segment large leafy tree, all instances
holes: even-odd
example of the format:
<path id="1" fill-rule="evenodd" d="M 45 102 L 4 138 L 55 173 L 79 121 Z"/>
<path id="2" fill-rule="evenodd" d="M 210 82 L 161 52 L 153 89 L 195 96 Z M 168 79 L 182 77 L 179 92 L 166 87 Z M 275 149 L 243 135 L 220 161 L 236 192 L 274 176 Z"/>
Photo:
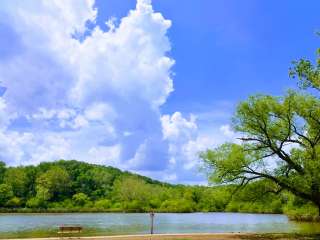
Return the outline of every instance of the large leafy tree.
<path id="1" fill-rule="evenodd" d="M 239 104 L 233 119 L 233 127 L 240 137 L 241 143 L 227 143 L 220 146 L 215 149 L 204 152 L 201 156 L 208 167 L 210 175 L 212 180 L 219 183 L 235 183 L 245 187 L 251 181 L 263 180 L 268 182 L 265 191 L 278 193 L 284 189 L 299 197 L 310 201 L 320 208 L 320 101 L 319 97 L 320 83 L 320 59 L 313 65 L 310 61 L 302 59 L 296 62 L 290 72 L 290 76 L 299 78 L 302 89 L 311 91 L 289 91 L 285 96 L 279 97 L 264 95 L 256 95 Z"/>
<path id="2" fill-rule="evenodd" d="M 45 200 L 55 200 L 59 198 L 63 198 L 68 191 L 70 186 L 70 178 L 68 172 L 64 169 L 60 167 L 56 166 L 53 167 L 49 169 L 49 170 L 38 177 L 36 181 L 37 196 L 42 199 Z"/>
<path id="3" fill-rule="evenodd" d="M 6 169 L 4 176 L 4 183 L 11 186 L 15 196 L 19 197 L 23 197 L 27 194 L 28 188 L 27 183 L 28 185 L 28 177 L 24 168 L 22 167 L 11 168 L 13 167 Z"/>

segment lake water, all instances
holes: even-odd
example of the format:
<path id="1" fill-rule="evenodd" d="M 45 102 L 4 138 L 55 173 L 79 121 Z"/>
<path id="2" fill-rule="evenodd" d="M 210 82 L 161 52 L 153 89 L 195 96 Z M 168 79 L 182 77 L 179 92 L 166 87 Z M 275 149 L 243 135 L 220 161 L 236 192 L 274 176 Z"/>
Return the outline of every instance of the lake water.
<path id="1" fill-rule="evenodd" d="M 195 213 L 185 214 L 157 213 L 155 216 L 155 233 L 192 233 L 203 232 L 210 233 L 233 232 L 258 232 L 262 233 L 293 232 L 315 232 L 320 231 L 320 224 L 303 223 L 297 223 L 289 221 L 285 215 L 257 214 L 231 213 Z M 136 234 L 149 233 L 150 225 L 150 218 L 149 214 L 144 214 L 106 213 L 76 213 L 74 214 L 0 214 L 0 234 L 6 232 L 27 231 L 31 231 L 35 229 L 57 229 L 59 225 L 68 224 L 78 224 L 86 228 L 100 229 L 112 234 Z"/>

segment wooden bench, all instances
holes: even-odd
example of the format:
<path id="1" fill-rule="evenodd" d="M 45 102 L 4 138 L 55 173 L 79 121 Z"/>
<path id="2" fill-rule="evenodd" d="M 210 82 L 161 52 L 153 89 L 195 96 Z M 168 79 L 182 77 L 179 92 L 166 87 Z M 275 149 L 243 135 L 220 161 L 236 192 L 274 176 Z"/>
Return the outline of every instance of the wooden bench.
<path id="1" fill-rule="evenodd" d="M 82 233 L 80 232 L 84 229 L 80 226 L 63 226 L 65 225 L 59 227 L 59 232 L 57 233 Z"/>

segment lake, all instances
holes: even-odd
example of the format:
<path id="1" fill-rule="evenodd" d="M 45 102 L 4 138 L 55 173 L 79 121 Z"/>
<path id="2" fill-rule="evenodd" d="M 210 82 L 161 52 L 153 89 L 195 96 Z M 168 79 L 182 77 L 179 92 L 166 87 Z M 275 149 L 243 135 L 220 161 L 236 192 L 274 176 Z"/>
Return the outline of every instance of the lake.
<path id="1" fill-rule="evenodd" d="M 266 214 L 225 213 L 188 213 L 184 214 L 164 213 L 157 213 L 155 216 L 155 233 L 196 233 L 203 232 L 210 233 L 233 232 L 248 232 L 271 233 L 282 232 L 280 233 L 302 232 L 316 232 L 320 230 L 320 224 L 313 223 L 298 223 L 289 221 L 286 215 Z M 102 230 L 109 234 L 136 234 L 149 233 L 150 225 L 150 219 L 149 214 L 137 213 L 74 213 L 72 214 L 0 214 L 0 235 L 5 232 L 30 231 L 37 229 L 57 229 L 59 225 L 68 224 L 78 224 L 86 228 Z"/>

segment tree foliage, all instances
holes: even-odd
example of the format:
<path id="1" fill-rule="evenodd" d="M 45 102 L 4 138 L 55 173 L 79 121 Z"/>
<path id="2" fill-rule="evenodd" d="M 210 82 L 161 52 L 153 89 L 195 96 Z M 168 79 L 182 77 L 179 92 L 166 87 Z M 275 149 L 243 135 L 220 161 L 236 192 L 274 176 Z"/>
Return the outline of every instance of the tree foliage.
<path id="1" fill-rule="evenodd" d="M 0 204 L 2 205 L 6 205 L 7 201 L 11 199 L 14 195 L 13 194 L 12 187 L 10 185 L 4 184 L 0 184 Z"/>
<path id="2" fill-rule="evenodd" d="M 12 187 L 14 194 L 18 197 L 22 197 L 26 195 L 27 190 L 27 186 L 28 182 L 27 175 L 23 168 L 19 167 L 15 168 L 9 168 L 5 171 L 4 178 L 4 182 L 5 182 Z"/>
<path id="3" fill-rule="evenodd" d="M 77 212 L 81 211 L 85 212 L 102 211 L 112 212 L 116 211 L 135 212 L 147 212 L 152 210 L 162 212 L 228 211 L 247 212 L 257 212 L 278 213 L 284 210 L 291 213 L 293 208 L 300 209 L 299 212 L 309 208 L 307 204 L 292 197 L 288 198 L 283 196 L 276 197 L 262 194 L 263 190 L 269 184 L 262 182 L 251 183 L 248 190 L 242 189 L 237 198 L 231 195 L 237 189 L 235 185 L 216 186 L 214 187 L 174 185 L 157 181 L 143 176 L 121 171 L 115 168 L 96 165 L 75 161 L 62 161 L 43 163 L 37 166 L 14 167 L 4 168 L 4 172 L 9 171 L 12 175 L 14 172 L 17 179 L 26 178 L 26 190 L 21 197 L 20 191 L 14 191 L 15 186 L 21 186 L 7 177 L 0 181 L 0 211 L 18 211 L 27 212 L 31 211 L 52 212 Z M 258 199 L 252 194 L 250 189 L 260 189 L 262 197 Z"/>
<path id="4" fill-rule="evenodd" d="M 36 184 L 37 196 L 44 200 L 57 199 L 62 196 L 69 190 L 70 184 L 70 178 L 68 172 L 64 169 L 60 167 L 53 167 L 47 171 L 39 176 L 36 180 Z"/>
<path id="5" fill-rule="evenodd" d="M 233 127 L 240 137 L 241 143 L 226 143 L 212 150 L 206 151 L 200 155 L 211 173 L 211 180 L 218 183 L 234 183 L 244 187 L 251 182 L 263 180 L 267 183 L 263 189 L 267 192 L 279 193 L 284 190 L 290 192 L 300 198 L 311 202 L 320 208 L 320 100 L 317 92 L 296 91 L 290 90 L 286 95 L 279 97 L 264 95 L 252 96 L 239 104 L 233 119 Z M 302 60 L 295 62 L 290 74 L 299 78 L 301 85 L 304 89 L 312 88 L 319 90 L 320 82 L 319 59 L 316 66 L 312 65 L 310 61 Z"/>

